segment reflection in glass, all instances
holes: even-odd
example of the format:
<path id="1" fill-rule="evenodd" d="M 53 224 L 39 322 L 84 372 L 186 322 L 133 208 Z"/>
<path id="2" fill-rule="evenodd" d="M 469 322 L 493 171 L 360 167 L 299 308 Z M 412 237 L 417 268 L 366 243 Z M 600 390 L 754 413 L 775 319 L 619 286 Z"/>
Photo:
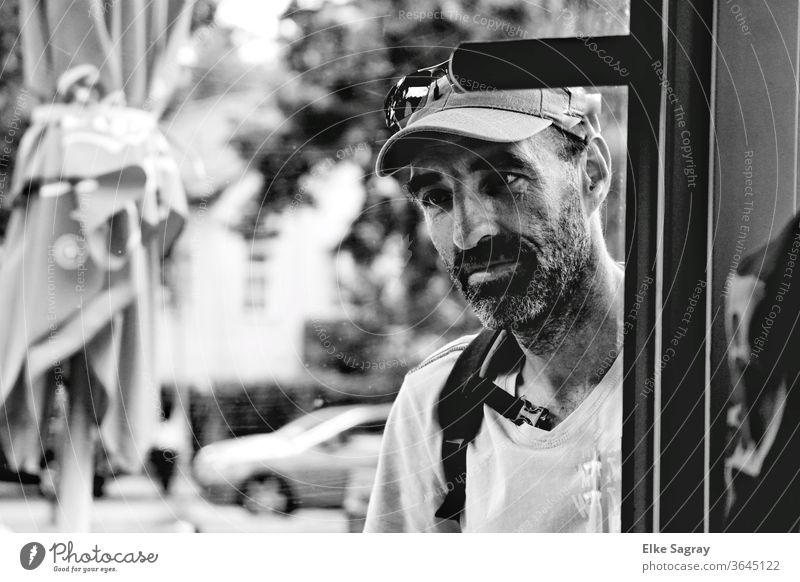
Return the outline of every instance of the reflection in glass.
<path id="1" fill-rule="evenodd" d="M 731 375 L 731 405 L 727 412 L 730 432 L 729 455 L 726 461 L 726 479 L 728 488 L 727 529 L 731 531 L 796 531 L 800 520 L 796 496 L 800 493 L 800 438 L 797 431 L 798 403 L 797 379 L 800 372 L 798 353 L 800 331 L 796 326 L 800 305 L 800 287 L 794 279 L 800 248 L 800 226 L 795 216 L 776 238 L 744 258 L 730 281 L 726 305 L 726 328 L 729 343 L 728 358 Z"/>

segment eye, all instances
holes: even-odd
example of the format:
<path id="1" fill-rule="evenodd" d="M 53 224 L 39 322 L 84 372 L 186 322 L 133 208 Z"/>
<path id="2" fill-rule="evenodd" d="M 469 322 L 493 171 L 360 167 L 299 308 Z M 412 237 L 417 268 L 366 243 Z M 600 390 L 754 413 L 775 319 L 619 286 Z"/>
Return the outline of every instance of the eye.
<path id="1" fill-rule="evenodd" d="M 522 178 L 521 174 L 517 174 L 512 172 L 500 172 L 499 175 L 505 184 L 510 185 L 514 184 L 514 183 Z"/>
<path id="2" fill-rule="evenodd" d="M 484 181 L 485 188 L 491 192 L 499 192 L 506 191 L 515 186 L 521 185 L 524 178 L 523 175 L 515 172 L 493 171 L 488 174 Z"/>
<path id="3" fill-rule="evenodd" d="M 452 200 L 452 194 L 447 190 L 439 188 L 437 189 L 431 189 L 424 192 L 420 195 L 420 201 L 425 208 L 440 208 L 444 210 L 448 209 L 450 207 Z"/>

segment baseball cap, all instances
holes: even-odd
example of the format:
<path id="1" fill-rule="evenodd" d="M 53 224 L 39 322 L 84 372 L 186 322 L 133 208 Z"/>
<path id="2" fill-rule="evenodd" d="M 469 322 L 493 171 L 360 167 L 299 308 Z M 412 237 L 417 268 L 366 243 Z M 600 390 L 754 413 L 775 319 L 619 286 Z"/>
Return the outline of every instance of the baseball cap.
<path id="1" fill-rule="evenodd" d="M 588 93 L 581 88 L 563 88 L 465 91 L 446 75 L 432 82 L 425 98 L 408 119 L 404 127 L 388 139 L 379 152 L 376 163 L 376 173 L 380 176 L 389 176 L 407 165 L 425 140 L 442 140 L 442 133 L 493 142 L 511 143 L 529 138 L 552 125 L 587 141 L 599 132 L 600 95 Z"/>

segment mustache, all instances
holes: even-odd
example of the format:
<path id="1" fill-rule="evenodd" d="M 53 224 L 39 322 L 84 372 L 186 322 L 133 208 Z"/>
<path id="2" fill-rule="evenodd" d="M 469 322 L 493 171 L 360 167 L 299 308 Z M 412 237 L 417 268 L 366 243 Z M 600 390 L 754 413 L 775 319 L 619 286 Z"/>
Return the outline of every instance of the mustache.
<path id="1" fill-rule="evenodd" d="M 497 263 L 514 262 L 523 265 L 536 258 L 538 249 L 534 243 L 524 238 L 505 235 L 483 238 L 473 248 L 457 251 L 454 256 L 453 273 L 460 279 L 465 280 L 469 275 L 477 270 L 485 269 L 488 265 Z"/>

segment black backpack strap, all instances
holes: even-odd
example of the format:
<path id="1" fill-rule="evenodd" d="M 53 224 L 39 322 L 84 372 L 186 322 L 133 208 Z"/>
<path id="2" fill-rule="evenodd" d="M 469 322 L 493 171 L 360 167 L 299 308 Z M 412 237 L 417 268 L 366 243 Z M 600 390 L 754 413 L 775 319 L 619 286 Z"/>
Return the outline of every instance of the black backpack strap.
<path id="1" fill-rule="evenodd" d="M 435 514 L 438 518 L 458 520 L 465 503 L 466 459 L 467 446 L 480 429 L 483 412 L 482 403 L 470 402 L 460 396 L 462 389 L 469 388 L 475 372 L 479 371 L 486 357 L 502 331 L 485 329 L 474 338 L 457 359 L 440 393 L 437 408 L 438 421 L 442 431 L 441 457 L 447 489 L 447 493 L 444 501 Z"/>
<path id="2" fill-rule="evenodd" d="M 495 385 L 493 381 L 499 370 L 510 370 L 520 363 L 523 355 L 513 337 L 500 330 L 483 330 L 467 347 L 458 358 L 440 394 L 437 407 L 438 420 L 442 430 L 442 460 L 447 490 L 447 495 L 436 513 L 438 518 L 458 520 L 465 505 L 466 489 L 466 458 L 467 448 L 479 432 L 484 414 L 483 405 L 488 405 L 512 422 L 535 424 L 547 411 L 533 406 L 523 398 L 517 398 Z M 489 352 L 493 352 L 484 377 L 479 376 Z M 523 413 L 533 415 L 536 420 L 530 418 Z M 493 350 L 498 341 L 502 342 Z"/>

